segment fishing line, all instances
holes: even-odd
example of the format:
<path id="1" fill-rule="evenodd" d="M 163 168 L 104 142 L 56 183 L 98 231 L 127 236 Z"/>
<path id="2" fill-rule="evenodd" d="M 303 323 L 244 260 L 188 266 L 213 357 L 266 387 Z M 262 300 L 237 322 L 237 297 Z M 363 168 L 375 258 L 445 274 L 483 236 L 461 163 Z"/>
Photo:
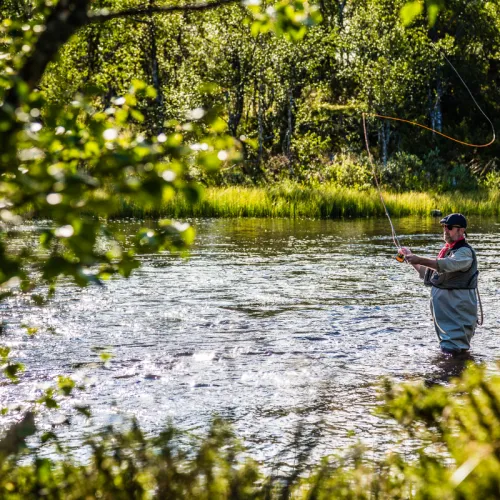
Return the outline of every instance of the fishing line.
<path id="1" fill-rule="evenodd" d="M 393 242 L 397 249 L 401 248 L 393 223 L 383 197 L 369 145 L 366 121 L 366 116 L 370 116 L 386 120 L 397 121 L 405 123 L 425 129 L 452 141 L 468 147 L 483 148 L 490 146 L 496 141 L 496 135 L 494 125 L 478 103 L 468 86 L 452 63 L 440 49 L 433 44 L 431 45 L 446 61 L 456 74 L 466 89 L 476 106 L 491 126 L 492 132 L 492 138 L 488 143 L 482 144 L 474 144 L 457 139 L 432 128 L 410 120 L 373 113 L 362 113 L 363 128 L 366 148 L 373 175 L 379 196 L 385 212 L 390 224 Z M 398 254 L 397 260 L 402 261 Z"/>
<path id="2" fill-rule="evenodd" d="M 369 160 L 372 170 L 373 175 L 379 195 L 381 202 L 383 206 L 391 228 L 393 242 L 397 249 L 401 247 L 391 218 L 383 197 L 375 167 L 369 146 L 367 130 L 366 123 L 366 115 L 364 112 L 362 115 L 364 134 L 365 142 Z"/>

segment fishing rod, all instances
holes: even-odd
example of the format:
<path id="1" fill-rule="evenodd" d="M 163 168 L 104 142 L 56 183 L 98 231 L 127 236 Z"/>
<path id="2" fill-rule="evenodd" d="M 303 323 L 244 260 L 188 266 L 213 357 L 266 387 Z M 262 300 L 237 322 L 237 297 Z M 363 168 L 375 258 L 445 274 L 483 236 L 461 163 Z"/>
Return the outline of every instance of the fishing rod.
<path id="1" fill-rule="evenodd" d="M 362 118 L 365 143 L 366 148 L 377 190 L 386 215 L 390 224 L 393 242 L 398 251 L 395 259 L 399 262 L 405 262 L 405 256 L 400 251 L 401 246 L 388 210 L 383 197 L 369 145 L 367 128 L 366 123 L 366 116 L 376 117 L 381 119 L 401 122 L 416 126 L 432 132 L 447 139 L 468 147 L 481 148 L 485 148 L 490 146 L 496 141 L 496 133 L 493 123 L 483 110 L 476 100 L 468 86 L 452 63 L 440 49 L 432 43 L 431 45 L 446 61 L 456 74 L 466 89 L 476 106 L 491 126 L 492 134 L 492 138 L 489 142 L 482 144 L 474 144 L 457 139 L 432 128 L 410 120 L 373 113 L 362 113 Z"/>

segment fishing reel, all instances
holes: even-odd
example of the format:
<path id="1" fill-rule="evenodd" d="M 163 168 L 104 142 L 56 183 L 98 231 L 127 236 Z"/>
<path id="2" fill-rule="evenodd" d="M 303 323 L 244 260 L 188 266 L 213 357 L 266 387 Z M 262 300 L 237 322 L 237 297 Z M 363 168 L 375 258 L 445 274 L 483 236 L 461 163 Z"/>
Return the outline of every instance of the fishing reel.
<path id="1" fill-rule="evenodd" d="M 397 261 L 401 263 L 407 263 L 406 257 L 412 253 L 410 249 L 405 247 L 398 247 L 396 258 Z"/>
<path id="2" fill-rule="evenodd" d="M 395 258 L 396 258 L 397 261 L 401 263 L 405 262 L 405 255 L 402 253 L 398 252 L 398 253 Z"/>

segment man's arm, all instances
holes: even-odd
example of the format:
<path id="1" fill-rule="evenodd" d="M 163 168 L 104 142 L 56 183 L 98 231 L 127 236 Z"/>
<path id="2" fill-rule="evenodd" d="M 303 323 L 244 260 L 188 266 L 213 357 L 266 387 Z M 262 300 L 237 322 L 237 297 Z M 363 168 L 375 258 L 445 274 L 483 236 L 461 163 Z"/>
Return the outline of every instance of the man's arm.
<path id="1" fill-rule="evenodd" d="M 406 247 L 400 247 L 399 252 L 405 255 L 405 260 L 413 266 L 419 274 L 422 279 L 426 269 L 422 269 L 422 267 L 427 267 L 437 271 L 437 259 L 433 259 L 420 257 L 412 253 L 410 249 Z"/>
<path id="2" fill-rule="evenodd" d="M 405 256 L 406 260 L 418 271 L 420 272 L 420 265 L 432 269 L 436 271 L 438 270 L 437 258 L 427 258 L 418 256 L 414 254 L 410 254 Z"/>

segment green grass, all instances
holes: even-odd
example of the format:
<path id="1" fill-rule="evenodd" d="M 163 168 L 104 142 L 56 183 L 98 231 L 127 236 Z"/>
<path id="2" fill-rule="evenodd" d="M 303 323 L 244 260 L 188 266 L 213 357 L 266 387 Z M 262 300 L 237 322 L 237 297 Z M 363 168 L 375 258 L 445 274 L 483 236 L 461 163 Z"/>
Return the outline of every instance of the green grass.
<path id="1" fill-rule="evenodd" d="M 374 189 L 362 191 L 327 184 L 311 187 L 293 183 L 284 183 L 263 187 L 213 187 L 205 189 L 202 200 L 192 205 L 182 198 L 178 196 L 162 206 L 158 213 L 145 212 L 131 203 L 124 203 L 120 215 L 137 217 L 161 215 L 179 218 L 186 217 L 212 217 L 233 218 L 238 217 L 303 218 L 326 218 L 384 216 L 384 210 L 378 192 Z M 391 216 L 428 215 L 432 209 L 439 209 L 444 213 L 459 212 L 469 215 L 500 215 L 500 191 L 484 191 L 471 193 L 452 192 L 443 194 L 414 192 L 398 193 L 384 192 L 383 196 Z"/>

